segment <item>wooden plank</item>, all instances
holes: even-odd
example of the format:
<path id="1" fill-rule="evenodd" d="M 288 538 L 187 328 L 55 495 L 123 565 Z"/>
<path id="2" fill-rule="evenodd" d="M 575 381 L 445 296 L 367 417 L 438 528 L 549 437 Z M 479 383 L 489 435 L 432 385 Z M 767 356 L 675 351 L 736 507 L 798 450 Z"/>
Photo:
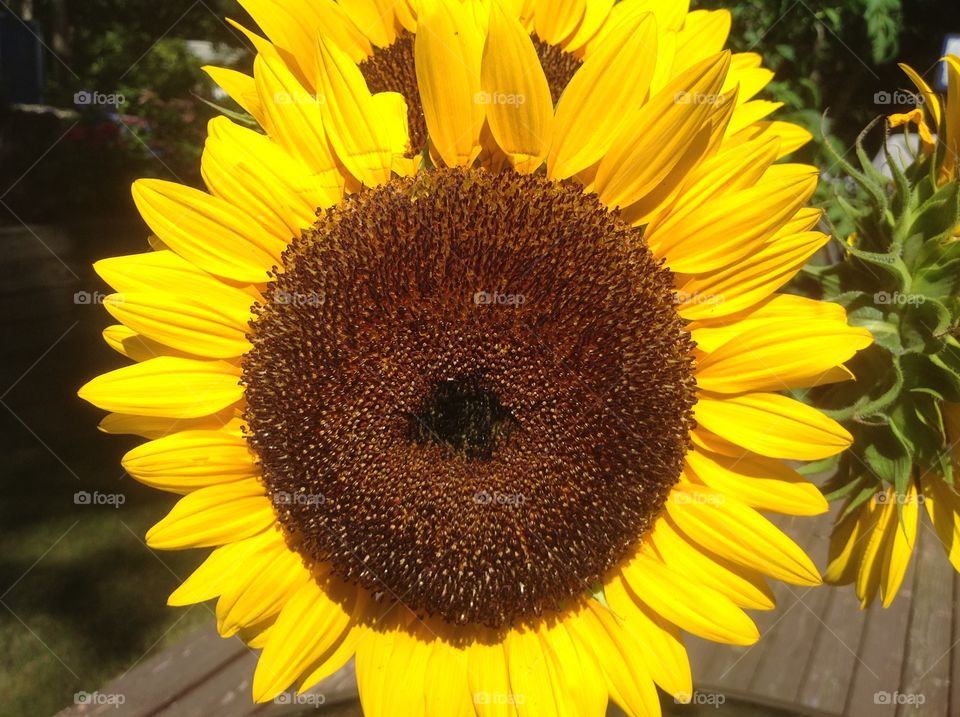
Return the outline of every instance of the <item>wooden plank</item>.
<path id="1" fill-rule="evenodd" d="M 950 653 L 955 646 L 953 642 L 953 620 L 954 616 L 952 567 L 948 563 L 941 544 L 924 514 L 918 531 L 917 576 L 913 605 L 913 616 L 905 644 L 906 653 L 898 689 L 900 698 L 896 711 L 897 717 L 948 717 L 950 689 Z"/>
<path id="2" fill-rule="evenodd" d="M 819 587 L 812 590 L 796 586 L 789 586 L 785 588 L 790 592 L 795 606 L 776 627 L 764 639 L 768 641 L 765 650 L 767 656 L 777 655 L 779 659 L 765 659 L 759 662 L 748 684 L 749 692 L 783 702 L 793 702 L 797 699 L 806 670 L 810 649 L 821 632 L 826 632 L 821 616 L 826 610 L 831 592 L 830 588 Z M 836 639 L 828 633 L 824 640 Z"/>
<path id="3" fill-rule="evenodd" d="M 82 715 L 113 715 L 117 717 L 148 717 L 166 705 L 178 695 L 207 680 L 247 652 L 247 647 L 237 638 L 222 640 L 211 625 L 197 630 L 178 644 L 141 663 L 97 691 L 101 695 L 123 695 L 124 703 L 119 708 L 113 704 L 80 704 L 58 713 L 63 717 L 72 717 Z"/>
<path id="4" fill-rule="evenodd" d="M 798 703 L 806 707 L 837 715 L 842 714 L 846 703 L 849 687 L 858 658 L 856 654 L 866 622 L 866 613 L 860 611 L 855 593 L 850 586 L 835 587 L 825 586 L 820 589 L 829 596 L 821 616 L 824 624 L 809 644 L 809 653 L 797 699 Z"/>
<path id="5" fill-rule="evenodd" d="M 911 565 L 900 592 L 890 608 L 884 610 L 878 594 L 874 602 L 866 612 L 865 618 L 866 622 L 860 643 L 856 650 L 857 656 L 844 714 L 850 717 L 894 717 L 895 705 L 883 703 L 880 694 L 886 691 L 891 693 L 898 688 L 903 660 L 903 644 L 907 637 L 912 609 L 913 583 L 910 572 L 916 573 L 916 565 Z M 848 585 L 846 589 L 855 595 L 853 587 Z"/>

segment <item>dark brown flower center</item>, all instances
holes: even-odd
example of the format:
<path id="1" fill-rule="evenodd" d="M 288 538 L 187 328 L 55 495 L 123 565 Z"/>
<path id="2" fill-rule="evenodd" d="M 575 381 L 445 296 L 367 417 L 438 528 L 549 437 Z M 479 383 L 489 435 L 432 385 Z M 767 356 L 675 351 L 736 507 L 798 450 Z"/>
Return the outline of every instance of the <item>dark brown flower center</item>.
<path id="1" fill-rule="evenodd" d="M 556 609 L 587 592 L 628 554 L 658 514 L 680 472 L 687 446 L 695 388 L 690 341 L 676 310 L 671 274 L 647 250 L 642 235 L 573 184 L 552 182 L 542 177 L 444 168 L 352 195 L 291 244 L 254 322 L 244 368 L 251 445 L 261 460 L 263 477 L 291 543 L 310 562 L 329 563 L 337 576 L 451 623 L 503 626 Z"/>
<path id="2" fill-rule="evenodd" d="M 368 89 L 373 93 L 386 92 L 396 92 L 402 95 L 407 103 L 407 116 L 411 148 L 407 156 L 413 156 L 423 151 L 427 142 L 427 127 L 416 78 L 414 54 L 414 34 L 405 30 L 399 33 L 395 41 L 386 48 L 375 48 L 371 56 L 360 63 L 359 68 L 368 85 Z"/>
<path id="3" fill-rule="evenodd" d="M 557 103 L 562 93 L 582 63 L 580 59 L 557 46 L 544 42 L 534 34 L 532 40 L 549 86 L 553 103 Z"/>
<path id="4" fill-rule="evenodd" d="M 411 148 L 407 156 L 413 156 L 422 152 L 426 148 L 428 132 L 416 78 L 414 47 L 415 35 L 408 31 L 401 31 L 394 42 L 385 48 L 376 48 L 370 57 L 360 63 L 359 67 L 371 93 L 396 92 L 401 94 L 407 102 L 407 115 Z M 534 35 L 532 39 L 543 68 L 555 104 L 581 63 L 579 59 L 555 46 L 545 43 Z"/>

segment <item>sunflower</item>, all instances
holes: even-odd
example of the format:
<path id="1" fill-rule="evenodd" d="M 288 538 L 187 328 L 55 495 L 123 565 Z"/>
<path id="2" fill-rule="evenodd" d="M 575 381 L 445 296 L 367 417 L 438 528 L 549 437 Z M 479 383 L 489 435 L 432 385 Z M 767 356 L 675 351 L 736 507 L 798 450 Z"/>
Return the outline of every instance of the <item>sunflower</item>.
<path id="1" fill-rule="evenodd" d="M 659 31 L 657 14 L 645 12 L 584 58 L 555 104 L 534 40 L 520 19 L 497 4 L 423 3 L 412 45 L 429 157 L 412 152 L 406 94 L 371 91 L 355 57 L 322 32 L 313 55 L 259 41 L 252 77 L 214 70 L 233 97 L 258 119 L 263 133 L 214 118 L 201 163 L 208 192 L 154 179 L 135 182 L 133 198 L 153 233 L 152 251 L 99 261 L 95 269 L 117 292 L 104 305 L 120 323 L 104 332 L 109 344 L 136 362 L 89 381 L 79 395 L 109 412 L 102 430 L 150 438 L 122 459 L 136 480 L 183 496 L 146 537 L 154 549 L 215 548 L 168 601 L 180 606 L 217 598 L 218 631 L 263 649 L 252 684 L 255 700 L 270 701 L 291 685 L 305 691 L 355 657 L 359 691 L 366 714 L 602 714 L 611 698 L 632 715 L 659 715 L 658 685 L 679 700 L 690 699 L 693 684 L 680 630 L 720 642 L 749 645 L 759 634 L 745 610 L 775 607 L 766 578 L 813 586 L 821 580 L 810 558 L 759 511 L 809 516 L 827 510 L 821 493 L 782 461 L 823 459 L 848 447 L 850 434 L 824 415 L 775 391 L 850 379 L 842 364 L 871 340 L 835 305 L 777 292 L 827 239 L 812 229 L 820 215 L 803 207 L 817 184 L 815 168 L 775 162 L 799 134 L 787 125 L 745 120 L 729 52 L 716 51 L 687 63 Z"/>
<path id="2" fill-rule="evenodd" d="M 651 78 L 643 83 L 651 92 L 660 89 L 670 78 L 724 48 L 732 19 L 728 10 L 688 12 L 689 0 L 582 0 L 574 3 L 557 0 L 514 0 L 502 4 L 509 13 L 518 18 L 531 37 L 554 104 L 583 62 L 600 48 L 625 48 L 629 37 L 634 47 L 650 42 L 647 52 L 657 57 Z M 316 93 L 317 37 L 321 35 L 356 62 L 371 93 L 395 92 L 405 97 L 411 154 L 426 149 L 428 132 L 416 69 L 415 38 L 417 27 L 416 3 L 405 0 L 357 0 L 349 2 L 302 0 L 240 0 L 242 4 L 270 41 L 233 21 L 259 51 L 278 55 L 308 91 Z M 749 128 L 745 134 L 764 134 L 780 136 L 782 155 L 794 151 L 813 138 L 806 130 L 786 122 L 764 120 L 783 103 L 752 99 L 772 80 L 773 73 L 762 66 L 759 54 L 747 52 L 732 56 L 725 91 L 738 85 L 737 108 L 729 124 L 730 134 Z M 241 75 L 218 68 L 207 68 L 217 82 L 233 85 L 239 96 L 255 96 Z M 482 0 L 472 0 L 468 5 L 483 6 Z"/>
<path id="3" fill-rule="evenodd" d="M 879 277 L 867 260 L 858 268 L 843 263 L 824 283 L 833 283 L 838 293 L 854 290 L 848 296 L 853 321 L 862 319 L 878 333 L 877 344 L 859 358 L 869 359 L 860 373 L 864 379 L 843 404 L 857 409 L 843 414 L 857 437 L 857 451 L 844 457 L 832 487 L 845 504 L 831 537 L 830 562 L 824 578 L 836 584 L 853 583 L 863 609 L 869 606 L 879 593 L 884 608 L 893 604 L 912 555 L 923 505 L 955 569 L 960 570 L 960 501 L 955 482 L 956 447 L 960 439 L 960 343 L 957 339 L 959 288 L 951 268 L 960 232 L 960 203 L 958 199 L 958 157 L 960 153 L 960 57 L 947 56 L 948 92 L 945 104 L 917 72 L 905 65 L 900 66 L 918 88 L 919 107 L 887 117 L 889 127 L 916 127 L 921 149 L 912 167 L 901 170 L 894 187 L 871 183 L 869 172 L 860 175 L 873 197 L 885 198 L 879 206 L 868 205 L 861 216 L 862 231 L 849 243 L 852 253 L 866 249 L 882 263 L 894 259 L 911 280 L 905 284 Z M 917 249 L 910 251 L 902 247 L 907 236 Z M 873 301 L 867 307 L 862 296 L 873 293 Z M 938 329 L 929 327 L 936 312 Z"/>

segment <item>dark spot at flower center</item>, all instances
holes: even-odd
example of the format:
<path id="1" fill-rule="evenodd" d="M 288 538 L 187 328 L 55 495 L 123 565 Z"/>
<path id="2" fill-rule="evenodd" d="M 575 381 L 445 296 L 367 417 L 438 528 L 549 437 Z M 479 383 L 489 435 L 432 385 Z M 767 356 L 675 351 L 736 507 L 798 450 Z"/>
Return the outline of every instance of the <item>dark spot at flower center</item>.
<path id="1" fill-rule="evenodd" d="M 410 422 L 409 430 L 411 439 L 421 444 L 430 441 L 451 451 L 460 453 L 471 459 L 490 460 L 497 443 L 505 439 L 516 424 L 509 409 L 503 406 L 495 392 L 483 387 L 480 381 L 473 377 L 448 379 L 438 382 L 430 392 L 423 405 L 409 416 Z"/>

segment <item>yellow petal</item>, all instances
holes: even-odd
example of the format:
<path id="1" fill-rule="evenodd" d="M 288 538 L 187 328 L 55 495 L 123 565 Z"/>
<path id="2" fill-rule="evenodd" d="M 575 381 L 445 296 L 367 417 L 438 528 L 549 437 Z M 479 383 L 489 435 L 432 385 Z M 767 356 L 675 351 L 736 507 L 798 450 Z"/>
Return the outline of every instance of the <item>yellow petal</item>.
<path id="1" fill-rule="evenodd" d="M 698 64 L 681 74 L 658 93 L 634 116 L 624 130 L 618 135 L 598 168 L 595 184 L 601 199 L 608 206 L 627 206 L 641 199 L 665 179 L 683 155 L 683 151 L 701 131 L 715 105 L 729 65 L 729 53 L 724 53 Z"/>
<path id="2" fill-rule="evenodd" d="M 706 639 L 732 644 L 748 645 L 759 639 L 759 633 L 753 621 L 728 598 L 716 591 L 671 569 L 656 557 L 642 549 L 621 568 L 621 573 L 632 591 L 651 608 L 681 628 Z"/>
<path id="3" fill-rule="evenodd" d="M 217 628 L 221 637 L 230 637 L 246 626 L 253 625 L 278 614 L 304 584 L 313 580 L 309 570 L 304 566 L 302 558 L 295 552 L 291 551 L 283 541 L 277 541 L 272 547 L 248 558 L 243 571 L 245 579 L 233 581 L 222 593 L 216 605 Z"/>
<path id="4" fill-rule="evenodd" d="M 211 78 L 221 88 L 244 110 L 255 118 L 259 125 L 264 125 L 264 114 L 259 95 L 252 77 L 236 70 L 211 66 L 204 66 L 203 69 Z"/>
<path id="5" fill-rule="evenodd" d="M 104 340 L 109 347 L 126 357 L 138 362 L 161 356 L 175 356 L 189 358 L 199 358 L 194 354 L 173 348 L 141 335 L 129 327 L 117 324 L 106 327 L 102 333 Z"/>
<path id="6" fill-rule="evenodd" d="M 542 41 L 552 45 L 559 45 L 576 30 L 583 17 L 586 10 L 586 0 L 534 0 L 534 26 L 536 34 Z"/>
<path id="7" fill-rule="evenodd" d="M 847 314 L 843 307 L 836 303 L 811 299 L 790 294 L 774 294 L 748 310 L 727 316 L 694 322 L 688 325 L 688 330 L 697 344 L 697 349 L 706 353 L 710 353 L 748 331 L 764 327 L 770 327 L 790 322 L 830 322 L 847 323 Z"/>
<path id="8" fill-rule="evenodd" d="M 942 480 L 939 476 L 929 475 L 921 479 L 925 506 L 938 536 L 947 553 L 949 560 L 956 570 L 960 571 L 960 498 Z"/>
<path id="9" fill-rule="evenodd" d="M 388 46 L 396 39 L 396 29 L 393 22 L 394 18 L 392 13 L 387 13 L 377 0 L 337 0 L 339 4 L 355 24 L 374 45 L 383 48 Z"/>
<path id="10" fill-rule="evenodd" d="M 393 116 L 380 114 L 358 66 L 342 51 L 321 36 L 318 60 L 318 90 L 324 99 L 320 104 L 321 115 L 331 144 L 342 162 L 356 179 L 366 186 L 373 187 L 390 180 L 392 163 L 391 138 L 395 133 L 387 122 Z"/>
<path id="11" fill-rule="evenodd" d="M 940 128 L 942 118 L 939 98 L 937 95 L 920 75 L 907 65 L 901 63 L 899 66 L 908 76 L 920 92 L 924 99 L 924 106 L 931 114 L 934 121 L 934 126 Z"/>
<path id="12" fill-rule="evenodd" d="M 783 102 L 775 102 L 764 100 L 753 100 L 739 105 L 735 111 L 727 128 L 727 135 L 732 136 L 762 120 L 783 106 Z"/>
<path id="13" fill-rule="evenodd" d="M 817 460 L 839 453 L 850 445 L 852 438 L 844 428 L 818 411 L 800 402 L 782 395 L 766 393 L 753 393 L 743 395 L 722 397 L 702 394 L 694 409 L 696 421 L 706 429 L 747 449 L 768 457 L 798 460 Z"/>
<path id="14" fill-rule="evenodd" d="M 871 513 L 871 525 L 865 537 L 865 545 L 855 584 L 856 593 L 860 599 L 860 609 L 866 609 L 872 602 L 881 582 L 884 556 L 887 551 L 888 542 L 893 536 L 893 528 L 896 521 L 896 509 L 894 501 L 886 500 L 879 502 L 876 496 L 870 500 L 875 506 Z M 879 494 L 885 498 L 889 497 L 889 491 Z"/>
<path id="15" fill-rule="evenodd" d="M 591 600 L 588 608 L 567 619 L 569 628 L 589 656 L 602 670 L 610 695 L 628 714 L 654 717 L 660 715 L 658 695 L 650 674 L 640 656 L 647 648 L 633 631 L 613 611 Z M 578 714 L 591 714 L 586 711 Z"/>
<path id="16" fill-rule="evenodd" d="M 682 533 L 700 545 L 734 562 L 757 570 L 779 580 L 800 585 L 818 585 L 821 581 L 815 565 L 799 546 L 769 521 L 749 506 L 729 496 L 709 488 L 681 482 L 676 485 L 667 504 L 667 512 Z"/>
<path id="17" fill-rule="evenodd" d="M 262 299 L 260 292 L 252 285 L 231 282 L 212 276 L 168 249 L 137 254 L 113 257 L 97 261 L 93 266 L 98 275 L 118 292 L 147 292 L 155 290 L 169 290 L 173 287 L 185 294 L 216 292 L 224 287 L 230 287 L 247 295 L 250 304 Z"/>
<path id="18" fill-rule="evenodd" d="M 229 406 L 242 398 L 242 388 L 239 384 L 239 371 L 236 366 L 222 361 L 199 361 L 175 357 L 158 357 L 104 374 L 90 381 L 79 390 L 78 396 L 105 410 L 139 415 L 175 418 L 194 418 L 209 415 Z"/>
<path id="19" fill-rule="evenodd" d="M 632 669 L 643 668 L 661 688 L 676 698 L 692 693 L 692 673 L 680 630 L 647 606 L 632 593 L 620 576 L 615 574 L 604 584 L 604 593 L 610 607 L 609 616 L 597 605 L 592 610 L 609 625 L 613 626 L 624 639 L 633 643 L 635 648 L 630 651 L 642 664 Z"/>
<path id="20" fill-rule="evenodd" d="M 199 603 L 219 596 L 231 583 L 236 575 L 243 572 L 247 561 L 278 543 L 283 544 L 283 539 L 279 529 L 269 529 L 252 537 L 227 544 L 213 550 L 200 566 L 169 596 L 167 604 L 173 606 L 183 606 Z"/>
<path id="21" fill-rule="evenodd" d="M 474 706 L 474 698 L 468 691 L 468 657 L 466 645 L 449 643 L 435 634 L 431 635 L 429 659 L 426 666 L 426 689 L 420 688 L 421 695 L 425 698 L 425 716 L 474 717 L 476 713 Z M 435 681 L 437 675 L 443 675 L 443 679 Z M 415 685 L 409 685 L 413 689 L 417 689 Z M 411 710 L 405 714 L 415 714 Z"/>
<path id="22" fill-rule="evenodd" d="M 273 699 L 309 669 L 316 669 L 318 662 L 331 660 L 335 655 L 338 662 L 334 670 L 346 662 L 351 655 L 338 648 L 347 640 L 353 620 L 351 612 L 357 597 L 345 604 L 333 598 L 312 579 L 303 584 L 284 607 L 271 631 L 257 665 L 253 681 L 253 697 L 256 702 L 265 702 Z"/>
<path id="23" fill-rule="evenodd" d="M 828 504 L 815 485 L 804 479 L 801 475 L 781 461 L 754 455 L 749 453 L 736 458 L 694 449 L 688 452 L 686 458 L 686 471 L 692 471 L 693 477 L 714 489 L 729 495 L 755 508 L 793 515 L 817 515 L 828 511 Z"/>
<path id="24" fill-rule="evenodd" d="M 380 619 L 380 624 L 362 629 L 357 649 L 356 674 L 364 714 L 373 717 L 391 717 L 396 714 L 447 715 L 458 717 L 473 706 L 468 690 L 466 649 L 460 649 L 441 640 L 434 630 L 420 622 L 402 606 L 395 606 L 386 620 Z M 407 679 L 396 680 L 397 673 L 403 673 Z M 447 677 L 441 686 L 438 676 L 442 674 Z"/>
<path id="25" fill-rule="evenodd" d="M 112 316 L 140 334 L 173 348 L 199 356 L 213 358 L 239 357 L 249 350 L 250 344 L 246 337 L 252 315 L 247 295 L 224 288 L 219 291 L 192 297 L 159 291 L 140 293 L 113 294 L 105 298 L 104 306 Z"/>
<path id="26" fill-rule="evenodd" d="M 880 586 L 884 608 L 891 605 L 903 581 L 915 543 L 918 523 L 919 503 L 915 482 L 911 481 L 905 494 L 902 509 L 902 516 L 898 516 L 894 510 L 892 534 L 887 546 L 888 552 L 884 558 Z M 898 499 L 894 490 L 888 496 L 894 500 Z"/>
<path id="27" fill-rule="evenodd" d="M 340 200 L 340 192 L 323 187 L 317 178 L 299 158 L 292 156 L 269 138 L 251 129 L 239 126 L 224 117 L 217 117 L 209 123 L 209 132 L 201 163 L 201 169 L 205 183 L 212 193 L 237 206 L 241 206 L 270 232 L 286 238 L 297 237 L 302 229 L 310 226 L 315 222 L 317 209 L 329 207 Z"/>
<path id="28" fill-rule="evenodd" d="M 667 258 L 668 265 L 676 272 L 690 274 L 705 274 L 739 262 L 743 258 L 757 250 L 794 216 L 815 190 L 817 182 L 817 170 L 811 167 L 790 176 L 765 179 L 748 188 L 715 196 L 703 202 L 695 212 L 689 213 L 675 220 L 668 218 L 651 232 L 648 240 L 654 254 Z"/>
<path id="29" fill-rule="evenodd" d="M 98 425 L 98 429 L 106 433 L 115 434 L 131 434 L 150 439 L 161 438 L 179 430 L 221 430 L 241 434 L 244 423 L 235 407 L 232 406 L 210 415 L 191 419 L 180 419 L 150 416 L 143 416 L 115 413 L 107 414 Z"/>
<path id="30" fill-rule="evenodd" d="M 548 158 L 548 176 L 552 179 L 567 178 L 591 166 L 601 159 L 645 97 L 656 64 L 657 50 L 657 30 L 654 15 L 647 14 L 631 34 L 602 48 L 587 58 L 568 84 L 557 106 L 554 128 L 554 139 Z"/>
<path id="31" fill-rule="evenodd" d="M 254 75 L 257 89 L 264 107 L 264 127 L 271 138 L 275 141 L 290 155 L 297 158 L 306 165 L 317 186 L 330 196 L 338 198 L 342 196 L 345 184 L 345 178 L 339 167 L 324 126 L 320 105 L 335 100 L 324 96 L 316 97 L 303 86 L 279 60 L 259 54 L 254 62 Z"/>
<path id="32" fill-rule="evenodd" d="M 691 321 L 721 317 L 745 310 L 764 300 L 789 281 L 814 253 L 829 240 L 828 236 L 819 232 L 803 232 L 773 240 L 740 262 L 715 273 L 686 278 L 678 283 L 684 301 L 679 310 L 680 315 Z"/>
<path id="33" fill-rule="evenodd" d="M 775 604 L 772 592 L 759 575 L 753 571 L 732 564 L 692 544 L 679 532 L 668 518 L 660 517 L 650 535 L 650 539 L 665 564 L 691 581 L 700 581 L 707 587 L 727 597 L 738 607 L 764 610 L 773 608 Z"/>
<path id="34" fill-rule="evenodd" d="M 487 120 L 493 137 L 517 171 L 524 173 L 532 172 L 543 162 L 550 147 L 553 130 L 553 106 L 549 87 L 537 54 L 530 37 L 516 18 L 509 17 L 497 2 L 491 8 L 488 34 L 482 58 L 481 85 Z"/>
<path id="35" fill-rule="evenodd" d="M 758 121 L 725 139 L 725 145 L 733 146 L 735 144 L 757 139 L 775 137 L 780 140 L 780 147 L 778 155 L 778 159 L 803 147 L 813 139 L 813 135 L 807 130 L 795 124 L 781 121 Z"/>
<path id="36" fill-rule="evenodd" d="M 586 0 L 583 19 L 572 35 L 563 42 L 563 49 L 570 53 L 577 53 L 598 33 L 608 17 L 614 5 L 614 0 Z"/>
<path id="37" fill-rule="evenodd" d="M 552 659 L 555 677 L 560 686 L 561 697 L 570 705 L 569 713 L 573 715 L 606 715 L 608 691 L 604 683 L 604 674 L 591 650 L 591 641 L 585 640 L 574 629 L 575 614 L 572 609 L 562 620 L 551 621 L 542 623 L 539 630 L 542 646 Z M 579 612 L 589 609 L 583 606 Z"/>
<path id="38" fill-rule="evenodd" d="M 845 323 L 817 321 L 785 323 L 775 326 L 763 326 L 747 330 L 697 362 L 697 384 L 701 389 L 721 393 L 737 393 L 749 391 L 766 391 L 807 387 L 815 384 L 831 369 L 849 360 L 856 352 L 869 346 L 873 340 L 872 334 L 866 329 L 849 326 Z"/>
<path id="39" fill-rule="evenodd" d="M 948 87 L 947 91 L 948 99 L 945 115 L 941 129 L 946 146 L 941 167 L 941 177 L 952 179 L 956 178 L 957 167 L 960 163 L 960 57 L 951 55 L 944 58 L 947 67 Z"/>
<path id="40" fill-rule="evenodd" d="M 170 512 L 147 532 L 146 541 L 151 548 L 163 550 L 217 546 L 251 537 L 265 530 L 277 521 L 270 500 L 264 494 L 264 488 L 258 480 L 251 479 L 201 488 L 181 498 Z"/>
<path id="41" fill-rule="evenodd" d="M 673 72 L 678 73 L 709 56 L 722 51 L 726 43 L 731 27 L 731 13 L 727 10 L 708 11 L 703 9 L 687 13 L 683 26 L 678 33 Z"/>
<path id="42" fill-rule="evenodd" d="M 285 241 L 259 227 L 246 213 L 221 199 L 182 185 L 161 180 L 141 179 L 134 183 L 132 190 L 134 201 L 145 221 L 164 243 L 186 260 L 211 273 L 241 282 L 252 283 L 264 282 L 271 267 L 280 264 L 280 255 L 286 245 Z"/>
<path id="43" fill-rule="evenodd" d="M 500 642 L 494 639 L 490 641 L 479 641 L 469 645 L 468 656 L 468 688 L 474 702 L 477 715 L 481 717 L 516 717 L 517 711 L 514 699 L 510 699 L 512 695 L 504 648 Z"/>
<path id="44" fill-rule="evenodd" d="M 512 692 L 518 696 L 522 695 L 523 703 L 519 710 L 521 715 L 575 715 L 571 704 L 566 700 L 563 685 L 559 683 L 552 656 L 546 651 L 538 634 L 527 627 L 509 630 L 505 642 L 505 648 Z"/>
<path id="45" fill-rule="evenodd" d="M 866 546 L 876 518 L 873 514 L 874 507 L 871 502 L 862 506 L 834 527 L 830 537 L 829 562 L 823 580 L 833 584 L 845 584 L 853 582 L 857 576 Z"/>
<path id="46" fill-rule="evenodd" d="M 128 452 L 122 459 L 123 468 L 138 481 L 156 488 L 177 492 L 186 492 L 213 484 L 229 482 L 258 476 L 259 470 L 243 436 L 225 431 L 213 430 L 185 430 L 141 445 Z"/>
<path id="47" fill-rule="evenodd" d="M 434 1 L 425 3 L 418 16 L 418 30 L 415 41 L 415 58 L 417 82 L 427 126 L 431 141 L 437 152 L 447 166 L 468 166 L 479 154 L 481 149 L 479 139 L 485 116 L 485 106 L 477 101 L 481 90 L 480 73 L 484 38 L 474 20 L 468 3 L 453 3 Z"/>

